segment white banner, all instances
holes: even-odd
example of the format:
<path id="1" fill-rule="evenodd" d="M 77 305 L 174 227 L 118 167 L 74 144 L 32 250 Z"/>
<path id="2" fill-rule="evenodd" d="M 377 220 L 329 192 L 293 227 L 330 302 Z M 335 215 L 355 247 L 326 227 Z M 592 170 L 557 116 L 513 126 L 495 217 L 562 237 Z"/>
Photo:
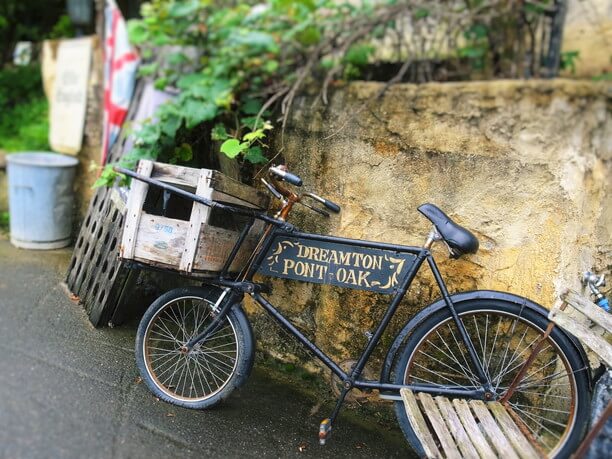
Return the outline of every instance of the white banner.
<path id="1" fill-rule="evenodd" d="M 51 107 L 49 142 L 52 149 L 58 152 L 75 155 L 81 150 L 82 144 L 87 102 L 87 92 L 92 56 L 92 37 L 86 37 L 61 41 L 58 47 L 55 79 Z"/>

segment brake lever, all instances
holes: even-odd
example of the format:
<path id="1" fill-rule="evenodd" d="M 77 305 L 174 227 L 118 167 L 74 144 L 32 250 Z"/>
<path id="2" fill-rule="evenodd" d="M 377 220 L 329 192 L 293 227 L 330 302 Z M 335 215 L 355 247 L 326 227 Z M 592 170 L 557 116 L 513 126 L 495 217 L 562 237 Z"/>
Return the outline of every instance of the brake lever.
<path id="1" fill-rule="evenodd" d="M 280 192 L 272 185 L 263 178 L 259 178 L 262 182 L 270 192 L 272 194 L 278 199 L 282 201 L 284 201 L 284 199 Z"/>
<path id="2" fill-rule="evenodd" d="M 331 217 L 329 216 L 331 215 L 327 212 L 323 210 L 312 206 L 305 203 L 301 201 L 298 201 L 298 203 L 320 214 L 327 218 Z"/>

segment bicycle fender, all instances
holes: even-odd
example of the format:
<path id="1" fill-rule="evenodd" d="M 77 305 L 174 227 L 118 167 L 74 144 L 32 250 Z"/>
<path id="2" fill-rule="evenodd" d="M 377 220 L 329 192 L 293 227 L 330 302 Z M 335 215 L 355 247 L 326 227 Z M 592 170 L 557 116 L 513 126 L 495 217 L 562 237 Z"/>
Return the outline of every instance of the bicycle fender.
<path id="1" fill-rule="evenodd" d="M 385 358 L 384 364 L 381 370 L 381 376 L 380 380 L 383 382 L 391 382 L 391 374 L 397 353 L 402 346 L 406 339 L 419 324 L 431 315 L 442 309 L 448 307 L 443 299 L 439 299 L 423 309 L 407 322 L 397 335 L 389 349 Z M 466 301 L 484 299 L 505 301 L 521 305 L 545 317 L 548 317 L 548 310 L 542 306 L 526 298 L 506 292 L 502 292 L 490 290 L 476 290 L 474 291 L 462 292 L 450 296 L 451 300 L 454 305 L 458 305 Z M 590 369 L 589 361 L 585 351 L 578 339 L 561 328 L 557 327 L 570 341 L 578 352 L 585 366 Z M 588 371 L 589 384 L 592 389 L 592 382 L 591 371 Z"/>

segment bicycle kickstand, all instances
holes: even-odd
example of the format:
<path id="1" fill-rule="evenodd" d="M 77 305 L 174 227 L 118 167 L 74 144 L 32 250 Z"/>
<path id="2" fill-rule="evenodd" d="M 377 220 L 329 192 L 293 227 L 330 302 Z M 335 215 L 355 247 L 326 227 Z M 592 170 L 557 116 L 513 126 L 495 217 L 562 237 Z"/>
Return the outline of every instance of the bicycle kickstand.
<path id="1" fill-rule="evenodd" d="M 347 394 L 352 388 L 344 388 L 343 389 L 338 399 L 334 409 L 330 417 L 322 420 L 319 427 L 319 445 L 325 445 L 327 440 L 331 434 L 333 424 L 340 410 L 345 398 Z"/>

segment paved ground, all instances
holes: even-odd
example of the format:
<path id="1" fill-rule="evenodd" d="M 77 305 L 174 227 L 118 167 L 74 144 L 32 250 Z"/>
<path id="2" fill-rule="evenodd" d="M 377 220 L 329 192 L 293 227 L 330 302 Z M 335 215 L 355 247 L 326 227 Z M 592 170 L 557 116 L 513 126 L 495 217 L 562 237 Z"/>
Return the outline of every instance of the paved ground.
<path id="1" fill-rule="evenodd" d="M 133 353 L 134 327 L 93 329 L 81 308 L 66 297 L 60 284 L 71 254 L 69 250 L 42 252 L 16 250 L 0 235 L 0 458 L 86 458 L 247 457 L 402 457 L 413 456 L 398 431 L 384 431 L 358 424 L 349 416 L 342 417 L 327 447 L 320 447 L 316 442 L 316 430 L 320 419 L 328 410 L 311 415 L 315 401 L 257 371 L 243 389 L 221 407 L 207 411 L 191 411 L 156 401 L 144 386 L 138 383 Z M 299 452 L 299 445 L 307 444 L 304 452 Z"/>

